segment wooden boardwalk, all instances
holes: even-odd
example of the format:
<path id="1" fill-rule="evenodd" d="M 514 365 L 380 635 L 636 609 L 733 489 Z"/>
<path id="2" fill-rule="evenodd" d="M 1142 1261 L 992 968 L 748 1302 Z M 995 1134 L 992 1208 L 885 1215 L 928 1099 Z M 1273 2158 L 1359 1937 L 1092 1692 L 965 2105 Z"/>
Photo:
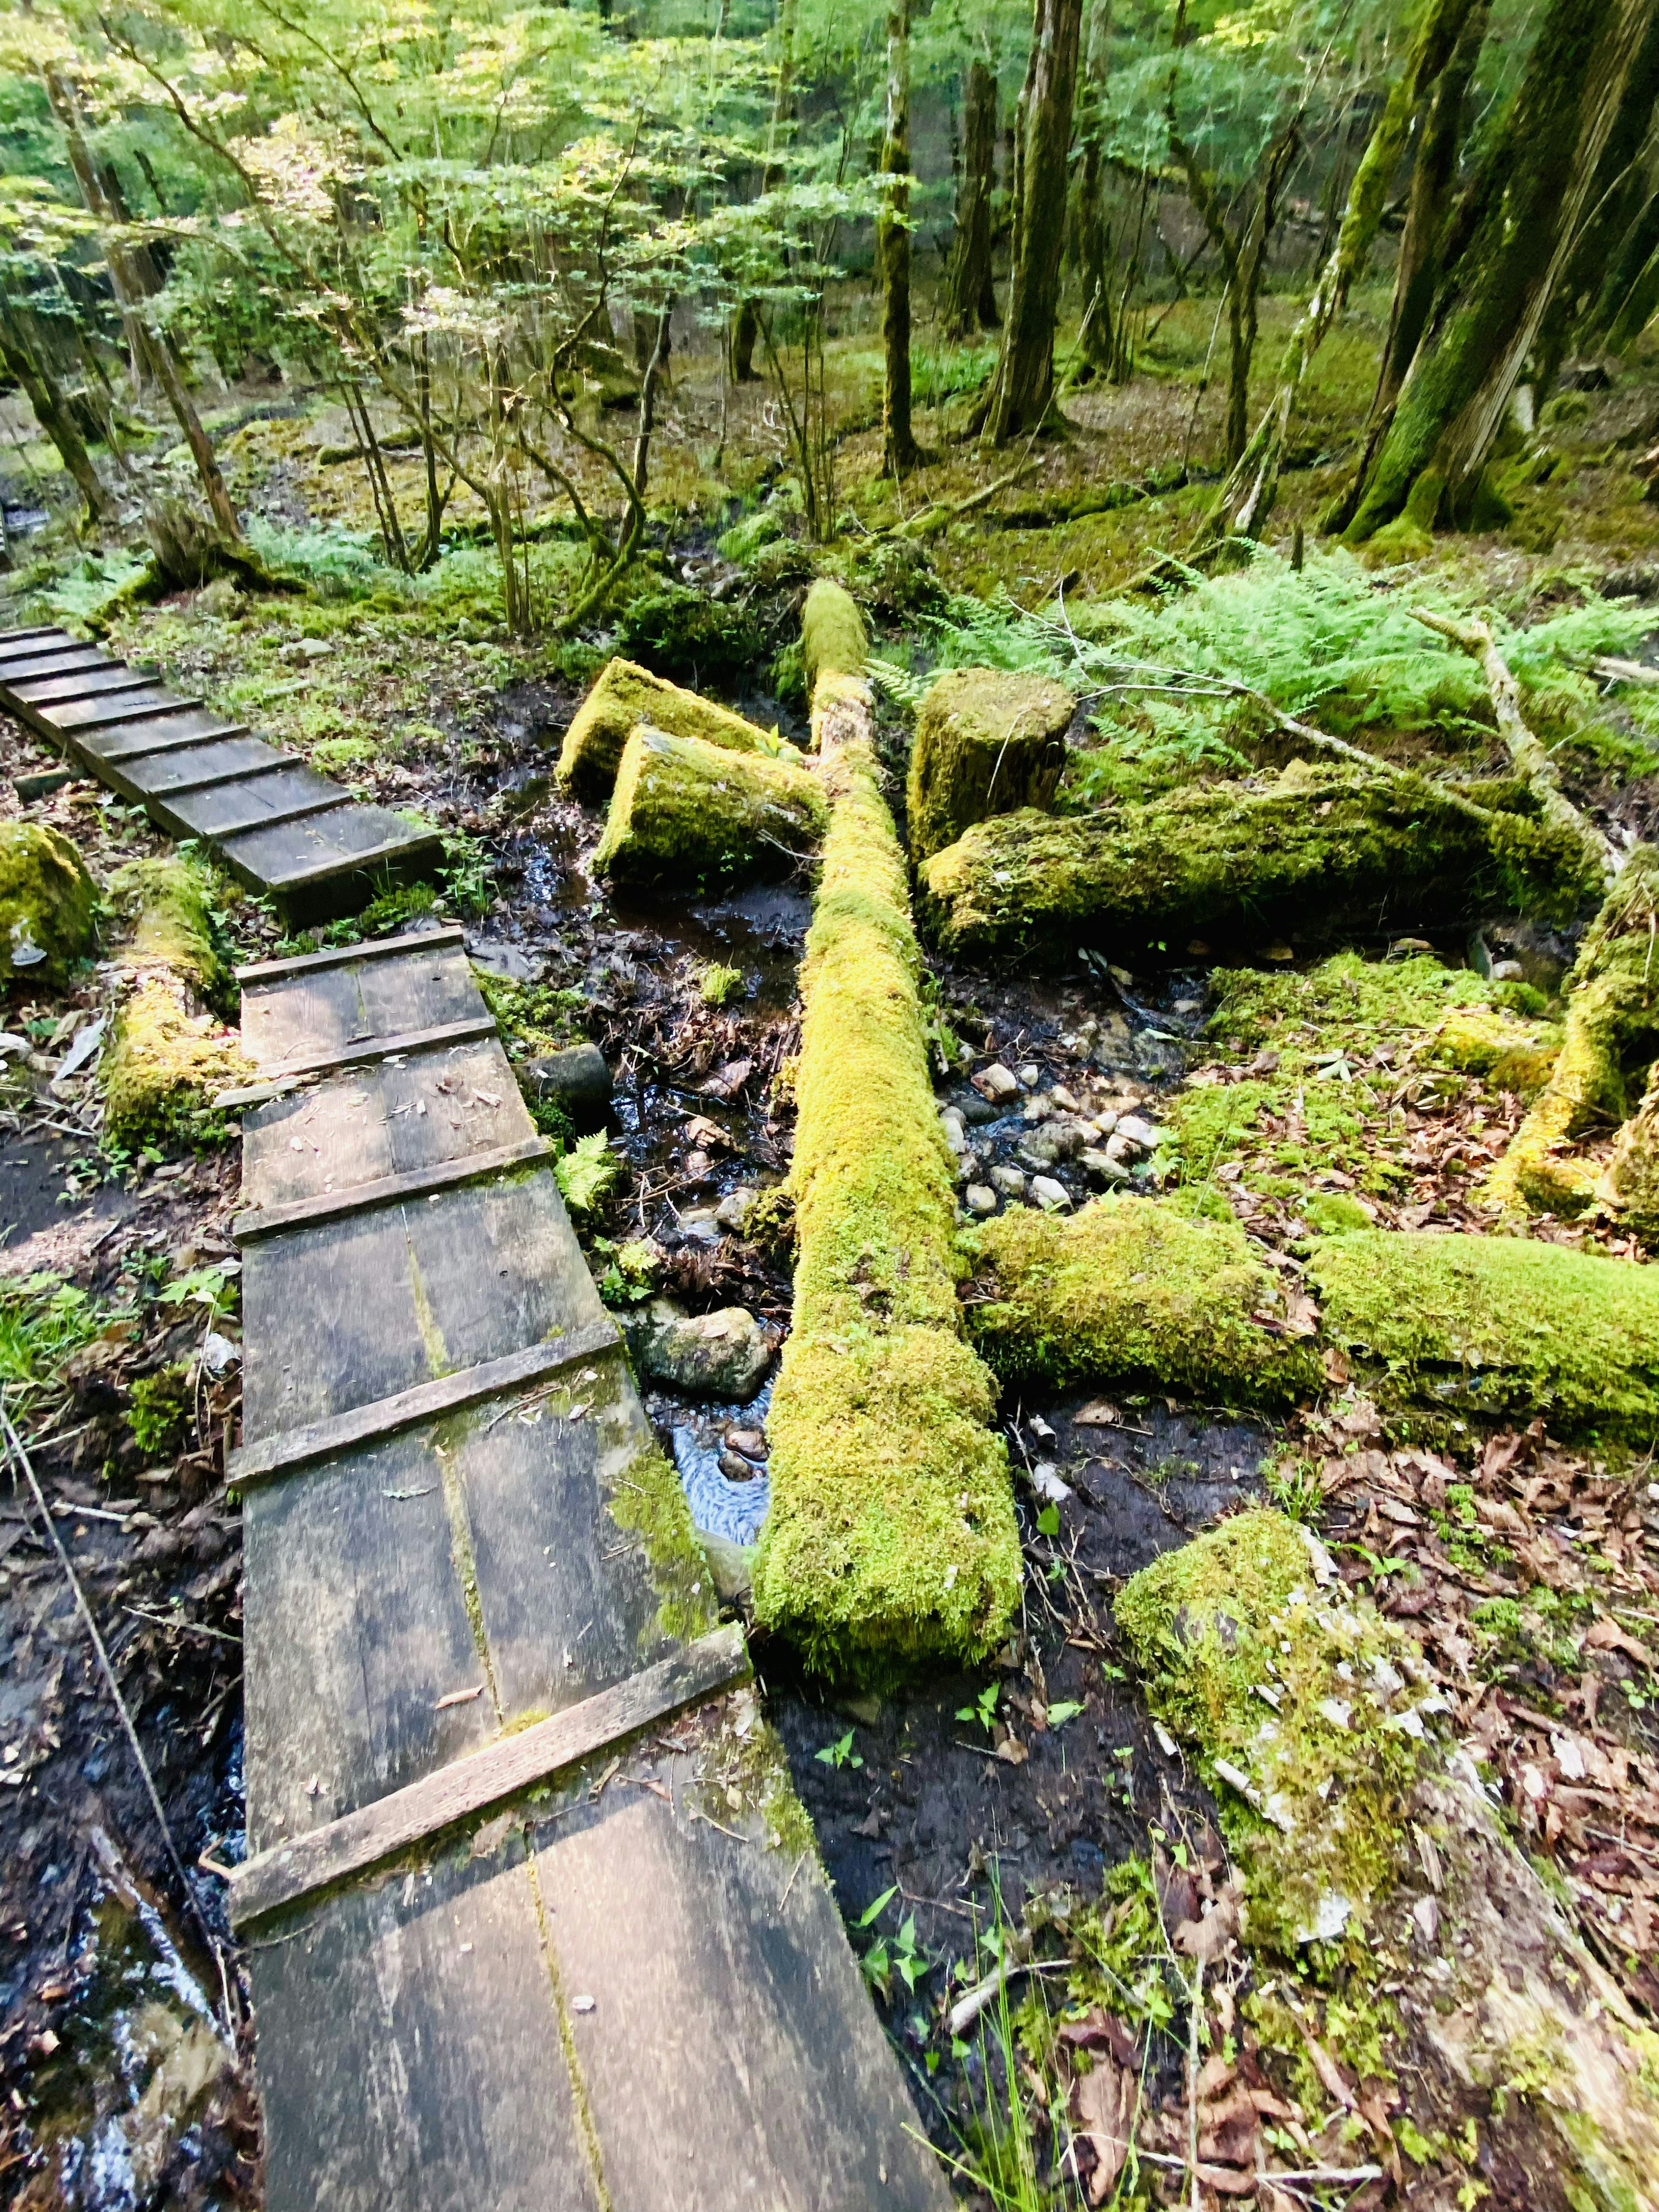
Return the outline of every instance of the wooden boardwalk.
<path id="1" fill-rule="evenodd" d="M 600 1303 L 459 942 L 453 929 L 242 970 L 244 1044 L 275 1095 L 244 1094 L 244 1442 L 229 1470 L 244 1498 L 247 1844 L 231 1912 L 250 1949 L 270 2212 L 843 2212 L 951 2202 L 851 1954 L 779 1750 L 762 1719 L 739 1629 L 720 1624 L 674 1475 L 655 1449 L 613 1324 Z"/>
<path id="2" fill-rule="evenodd" d="M 436 833 L 413 828 L 391 810 L 358 802 L 300 758 L 91 646 L 48 627 L 0 634 L 0 705 L 124 798 L 140 805 L 172 836 L 205 842 L 243 884 L 272 897 L 295 920 L 320 918 L 359 906 L 377 889 L 429 870 L 442 851 Z"/>

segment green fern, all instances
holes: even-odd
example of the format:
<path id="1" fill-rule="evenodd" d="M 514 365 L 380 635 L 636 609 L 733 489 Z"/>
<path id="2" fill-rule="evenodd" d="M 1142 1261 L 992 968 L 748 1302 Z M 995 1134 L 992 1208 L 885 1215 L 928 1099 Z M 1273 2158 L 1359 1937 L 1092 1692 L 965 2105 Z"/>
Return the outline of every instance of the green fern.
<path id="1" fill-rule="evenodd" d="M 565 1202 L 573 1212 L 587 1213 L 598 1209 L 622 1174 L 622 1164 L 610 1150 L 605 1132 L 598 1131 L 578 1139 L 573 1148 L 555 1163 L 556 1177 Z"/>

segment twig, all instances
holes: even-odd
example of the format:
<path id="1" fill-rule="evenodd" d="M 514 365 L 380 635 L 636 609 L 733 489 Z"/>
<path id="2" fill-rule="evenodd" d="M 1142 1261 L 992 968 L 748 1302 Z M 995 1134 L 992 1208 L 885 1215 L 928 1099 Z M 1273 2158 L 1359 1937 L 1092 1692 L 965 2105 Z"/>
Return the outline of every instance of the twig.
<path id="1" fill-rule="evenodd" d="M 1188 2165 L 1190 2176 L 1190 2212 L 1201 2212 L 1199 2171 L 1199 2138 L 1197 2082 L 1200 2068 L 1200 2044 L 1202 2022 L 1204 1961 L 1200 1955 L 1194 1960 L 1194 1978 L 1190 2013 L 1187 2074 Z"/>

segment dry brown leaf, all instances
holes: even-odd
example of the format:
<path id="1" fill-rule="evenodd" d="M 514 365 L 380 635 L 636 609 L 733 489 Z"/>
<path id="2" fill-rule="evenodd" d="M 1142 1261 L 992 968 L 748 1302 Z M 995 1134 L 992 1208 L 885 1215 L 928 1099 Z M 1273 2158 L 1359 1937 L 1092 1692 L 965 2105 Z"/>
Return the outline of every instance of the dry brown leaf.
<path id="1" fill-rule="evenodd" d="M 1088 2074 L 1077 2079 L 1073 2091 L 1073 2109 L 1079 2131 L 1093 2149 L 1097 2164 L 1086 2184 L 1089 2203 L 1099 2206 L 1112 2191 L 1128 2154 L 1138 2097 L 1137 2075 L 1103 2053 Z"/>

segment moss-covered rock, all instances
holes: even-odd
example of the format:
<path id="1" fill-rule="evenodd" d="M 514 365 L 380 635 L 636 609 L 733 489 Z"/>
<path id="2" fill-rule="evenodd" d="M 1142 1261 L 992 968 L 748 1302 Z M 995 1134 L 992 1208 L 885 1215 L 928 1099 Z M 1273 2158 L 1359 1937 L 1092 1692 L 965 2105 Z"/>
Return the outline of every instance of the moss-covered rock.
<path id="1" fill-rule="evenodd" d="M 1285 1954 L 1317 1938 L 1343 1942 L 1363 1965 L 1365 1930 L 1406 1863 L 1405 1812 L 1414 1784 L 1433 1755 L 1425 1715 L 1437 1709 L 1412 1686 L 1421 1668 L 1403 1634 L 1342 1588 L 1328 1559 L 1297 1524 L 1269 1510 L 1248 1510 L 1132 1577 L 1116 1603 L 1116 1617 L 1133 1649 L 1152 1712 L 1195 1747 L 1245 1887 L 1244 1933 L 1253 1946 Z"/>
<path id="2" fill-rule="evenodd" d="M 119 954 L 123 966 L 136 970 L 163 966 L 182 977 L 204 997 L 221 988 L 226 981 L 226 969 L 215 941 L 213 915 L 214 884 L 205 868 L 186 859 L 139 860 L 125 864 L 111 877 L 107 888 L 108 902 L 125 926 L 125 939 Z"/>
<path id="3" fill-rule="evenodd" d="M 645 722 L 672 736 L 692 738 L 724 750 L 775 757 L 793 751 L 777 737 L 729 710 L 708 702 L 625 659 L 615 657 L 605 665 L 567 731 L 557 769 L 558 779 L 588 800 L 602 798 L 613 786 L 626 742 L 636 726 Z"/>
<path id="4" fill-rule="evenodd" d="M 1006 1384 L 1062 1387 L 1140 1382 L 1191 1393 L 1209 1401 L 1233 1404 L 1283 1402 L 1322 1385 L 1320 1360 L 1309 1339 L 1283 1334 L 1285 1304 L 1278 1278 L 1256 1259 L 1237 1223 L 1191 1218 L 1164 1200 L 1110 1196 L 1066 1218 L 1018 1206 L 966 1233 L 963 1241 L 975 1271 L 975 1296 L 966 1310 L 970 1338 Z"/>
<path id="5" fill-rule="evenodd" d="M 1580 846 L 1526 813 L 1495 813 L 1484 822 L 1428 780 L 1373 777 L 1362 769 L 1313 767 L 1297 760 L 1275 780 L 1189 788 L 1082 817 L 1053 817 L 1030 810 L 981 822 L 921 867 L 924 914 L 942 944 L 958 955 L 1069 957 L 1081 939 L 1138 955 L 1150 943 L 1189 937 L 1254 941 L 1267 932 L 1322 930 L 1460 918 L 1501 906 L 1559 915 L 1577 910 L 1589 888 Z"/>
<path id="6" fill-rule="evenodd" d="M 622 612 L 617 627 L 617 641 L 629 652 L 663 673 L 687 677 L 696 684 L 713 678 L 738 679 L 751 668 L 762 655 L 764 641 L 759 623 L 744 605 L 672 583 L 648 592 L 631 602 Z"/>
<path id="7" fill-rule="evenodd" d="M 210 1099 L 216 1090 L 257 1082 L 258 1071 L 241 1053 L 235 1036 L 198 1005 L 184 980 L 157 972 L 148 977 L 118 1010 L 100 1062 L 106 1136 L 128 1149 L 152 1141 L 196 1144 L 218 1140 L 230 1133 L 212 1114 Z"/>
<path id="8" fill-rule="evenodd" d="M 1528 1420 L 1542 1416 L 1559 1432 L 1601 1431 L 1649 1439 L 1659 1428 L 1659 1269 L 1520 1238 L 1372 1231 L 1316 1243 L 1307 1270 L 1322 1307 L 1324 1337 L 1341 1350 L 1383 1401 Z"/>
<path id="9" fill-rule="evenodd" d="M 820 842 L 830 811 L 813 774 L 781 759 L 720 750 L 694 737 L 675 736 L 643 724 L 630 735 L 622 757 L 604 836 L 594 855 L 594 871 L 626 887 L 669 889 L 690 896 L 707 888 L 784 872 Z"/>
<path id="10" fill-rule="evenodd" d="M 802 649 L 808 686 L 815 688 L 820 677 L 826 675 L 858 675 L 868 659 L 868 643 L 856 604 L 843 586 L 827 578 L 819 578 L 810 589 L 802 613 Z"/>
<path id="11" fill-rule="evenodd" d="M 1605 1194 L 1620 1213 L 1624 1224 L 1651 1252 L 1659 1253 L 1659 1063 L 1656 1063 L 1641 1106 L 1622 1128 L 1607 1174 Z"/>
<path id="12" fill-rule="evenodd" d="M 1075 703 L 1067 688 L 1044 677 L 987 668 L 947 670 L 933 684 L 920 711 L 910 761 L 907 799 L 910 851 L 918 864 L 953 842 L 970 826 L 988 817 L 1026 807 L 1048 810 L 1065 762 L 1065 735 Z"/>
<path id="13" fill-rule="evenodd" d="M 43 825 L 15 821 L 0 823 L 0 980 L 15 980 L 36 986 L 61 984 L 70 964 L 93 950 L 98 897 L 95 884 L 74 845 L 58 831 Z"/>
<path id="14" fill-rule="evenodd" d="M 1423 1050 L 1424 1060 L 1486 1079 L 1494 1087 L 1531 1099 L 1548 1083 L 1561 1049 L 1562 1034 L 1560 1024 L 1521 1022 L 1497 1009 L 1462 1006 L 1449 1012 Z"/>
<path id="15" fill-rule="evenodd" d="M 1506 1208 L 1546 1210 L 1571 1217 L 1587 1209 L 1596 1194 L 1597 1170 L 1592 1164 L 1569 1157 L 1574 1142 L 1595 1127 L 1622 1123 L 1632 1111 L 1632 1071 L 1651 1063 L 1659 1049 L 1659 965 L 1653 951 L 1656 921 L 1659 916 L 1659 848 L 1644 845 L 1632 852 L 1586 935 L 1567 985 L 1567 1014 L 1560 1048 L 1549 1079 L 1487 1182 L 1487 1196 Z"/>
<path id="16" fill-rule="evenodd" d="M 992 1375 L 958 1335 L 952 1167 L 937 1117 L 927 1067 L 905 866 L 868 745 L 851 744 L 833 754 L 824 769 L 833 808 L 802 981 L 805 1016 L 796 1087 L 799 1121 L 792 1177 L 799 1240 L 793 1322 L 768 1420 L 773 1499 L 754 1571 L 757 1617 L 799 1644 L 817 1668 L 877 1677 L 915 1661 L 975 1661 L 999 1643 L 1019 1601 L 1020 1559 L 1004 1443 L 991 1431 L 995 1392 Z"/>

